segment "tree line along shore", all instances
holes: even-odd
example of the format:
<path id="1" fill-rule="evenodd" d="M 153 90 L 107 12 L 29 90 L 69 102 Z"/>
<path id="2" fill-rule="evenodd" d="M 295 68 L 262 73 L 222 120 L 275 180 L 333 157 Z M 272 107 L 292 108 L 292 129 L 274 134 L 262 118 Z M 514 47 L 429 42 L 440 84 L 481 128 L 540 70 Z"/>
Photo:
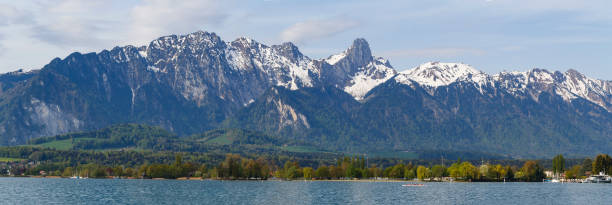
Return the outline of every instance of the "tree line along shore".
<path id="1" fill-rule="evenodd" d="M 364 157 L 344 157 L 337 159 L 335 163 L 316 167 L 302 166 L 296 161 L 286 161 L 281 165 L 276 165 L 263 157 L 253 158 L 242 157 L 237 154 L 227 154 L 224 160 L 214 166 L 183 161 L 183 155 L 176 155 L 173 162 L 164 164 L 160 163 L 144 164 L 137 166 L 127 166 L 121 165 L 111 166 L 94 163 L 81 164 L 74 166 L 59 166 L 55 164 L 40 164 L 32 166 L 21 166 L 23 162 L 3 162 L 0 168 L 0 175 L 7 176 L 58 177 L 106 178 L 137 179 L 208 179 L 231 180 L 266 180 L 271 179 L 294 180 L 298 179 L 313 180 L 400 180 L 492 182 L 512 181 L 521 182 L 539 182 L 548 177 L 571 179 L 581 179 L 593 173 L 605 172 L 609 175 L 612 170 L 612 159 L 606 154 L 597 155 L 594 159 L 586 158 L 579 164 L 566 168 L 563 156 L 559 155 L 552 159 L 552 169 L 545 170 L 538 160 L 526 160 L 522 166 L 483 163 L 479 165 L 475 165 L 468 161 L 457 160 L 448 166 L 440 164 L 429 166 L 401 162 L 391 166 L 381 167 L 375 164 L 369 164 Z"/>

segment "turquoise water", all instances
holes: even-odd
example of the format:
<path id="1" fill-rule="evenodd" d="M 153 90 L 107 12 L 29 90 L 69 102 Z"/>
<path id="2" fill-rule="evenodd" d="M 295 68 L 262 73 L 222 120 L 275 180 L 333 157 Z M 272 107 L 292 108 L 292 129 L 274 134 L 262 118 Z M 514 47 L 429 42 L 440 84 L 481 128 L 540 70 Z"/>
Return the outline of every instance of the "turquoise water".
<path id="1" fill-rule="evenodd" d="M 198 181 L 152 180 L 72 179 L 8 178 L 0 178 L 0 204 L 7 204 L 489 204 L 612 204 L 612 184 L 509 183 L 428 183 L 422 187 L 402 187 L 402 182 L 318 182 L 292 181 L 288 182 L 276 181 Z"/>

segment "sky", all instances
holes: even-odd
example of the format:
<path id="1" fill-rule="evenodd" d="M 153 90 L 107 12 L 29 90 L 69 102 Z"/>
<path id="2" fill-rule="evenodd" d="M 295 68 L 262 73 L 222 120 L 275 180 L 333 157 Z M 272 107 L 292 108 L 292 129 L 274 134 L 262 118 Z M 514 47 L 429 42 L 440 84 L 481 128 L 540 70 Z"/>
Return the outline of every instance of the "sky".
<path id="1" fill-rule="evenodd" d="M 575 69 L 594 78 L 612 80 L 612 1 L 606 0 L 378 0 L 183 0 L 95 0 L 0 0 L 0 72 L 7 72 L 19 69 L 39 69 L 56 57 L 63 58 L 73 52 L 98 52 L 118 46 L 132 45 L 141 46 L 160 36 L 191 33 L 200 30 L 217 33 L 226 42 L 241 37 L 248 37 L 268 45 L 290 41 L 296 44 L 304 54 L 312 58 L 324 58 L 347 49 L 355 38 L 365 38 L 369 43 L 374 55 L 389 59 L 393 67 L 401 71 L 431 61 L 467 63 L 482 71 L 492 74 L 504 71 L 524 71 L 534 68 L 563 71 Z"/>

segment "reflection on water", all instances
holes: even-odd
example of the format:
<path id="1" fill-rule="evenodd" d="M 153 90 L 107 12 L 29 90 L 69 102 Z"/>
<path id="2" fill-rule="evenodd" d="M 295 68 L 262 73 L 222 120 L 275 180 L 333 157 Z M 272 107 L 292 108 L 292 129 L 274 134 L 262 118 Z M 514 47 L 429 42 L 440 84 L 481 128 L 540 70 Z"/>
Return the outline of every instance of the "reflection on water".
<path id="1" fill-rule="evenodd" d="M 400 182 L 364 182 L 278 181 L 188 181 L 166 180 L 112 180 L 80 179 L 0 178 L 0 203 L 5 204 L 47 204 L 51 203 L 68 204 L 233 204 L 610 204 L 611 198 L 612 184 L 571 184 L 549 183 L 428 183 L 422 187 L 402 187 Z"/>

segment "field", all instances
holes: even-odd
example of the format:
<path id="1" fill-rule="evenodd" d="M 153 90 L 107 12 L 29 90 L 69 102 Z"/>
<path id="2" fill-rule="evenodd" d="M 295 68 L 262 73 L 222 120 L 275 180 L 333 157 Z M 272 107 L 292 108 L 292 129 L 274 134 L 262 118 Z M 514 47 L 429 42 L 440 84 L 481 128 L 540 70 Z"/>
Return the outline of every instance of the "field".
<path id="1" fill-rule="evenodd" d="M 67 139 L 63 140 L 60 140 L 52 141 L 45 143 L 35 145 L 33 146 L 38 146 L 60 150 L 71 150 L 73 147 L 73 143 L 72 139 Z M 78 138 L 73 140 L 76 142 L 82 140 L 95 140 L 95 138 Z"/>
<path id="2" fill-rule="evenodd" d="M 418 159 L 418 155 L 417 153 L 409 152 L 403 152 L 399 151 L 401 152 L 380 152 L 367 154 L 370 156 L 368 157 L 377 158 L 386 158 L 405 159 Z"/>
<path id="3" fill-rule="evenodd" d="M 282 146 L 281 149 L 285 151 L 291 152 L 304 153 L 308 153 L 325 152 L 320 150 L 319 150 L 315 148 L 306 146 Z"/>
<path id="4" fill-rule="evenodd" d="M 234 136 L 222 135 L 218 137 L 216 137 L 214 138 L 206 141 L 206 143 L 210 144 L 227 145 L 232 144 L 234 140 Z"/>
<path id="5" fill-rule="evenodd" d="M 14 158 L 0 157 L 0 162 L 13 162 L 25 160 L 25 159 L 18 158 Z"/>

